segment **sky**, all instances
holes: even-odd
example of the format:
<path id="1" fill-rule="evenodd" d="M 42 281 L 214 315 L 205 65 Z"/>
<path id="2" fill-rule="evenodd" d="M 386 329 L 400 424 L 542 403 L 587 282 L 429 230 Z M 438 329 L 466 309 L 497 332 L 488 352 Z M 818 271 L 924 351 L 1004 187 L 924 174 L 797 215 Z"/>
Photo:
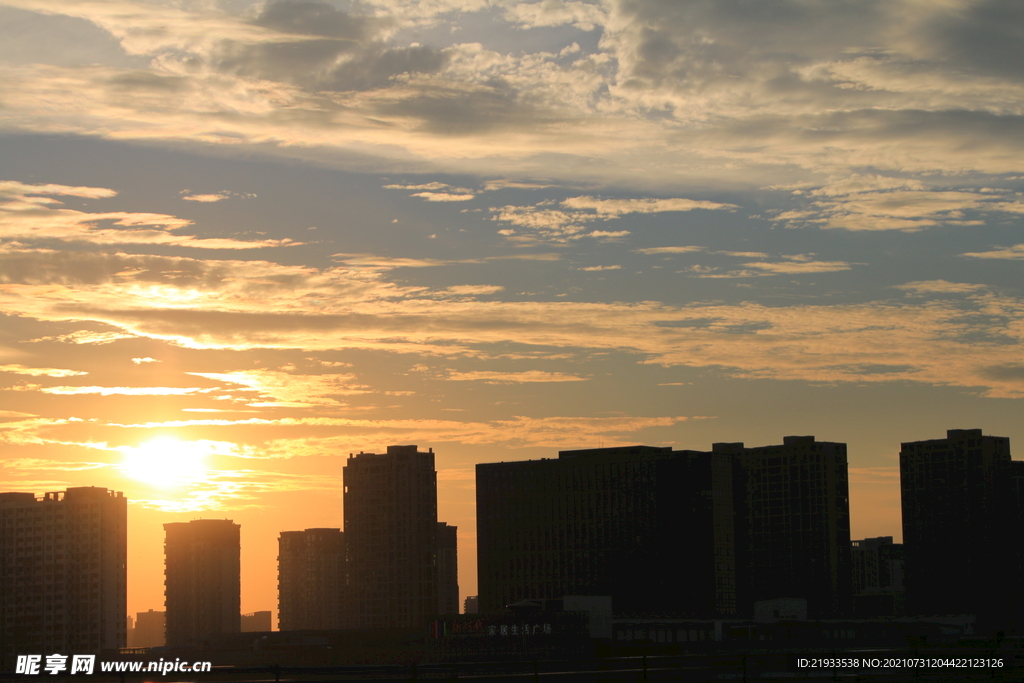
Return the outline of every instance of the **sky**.
<path id="1" fill-rule="evenodd" d="M 944 437 L 946 429 L 979 428 L 1024 447 L 1024 6 L 1016 0 L 276 0 L 0 0 L 0 489 L 36 492 L 102 485 L 129 497 L 129 613 L 163 608 L 163 523 L 213 517 L 242 524 L 242 611 L 277 610 L 276 557 L 279 531 L 342 526 L 341 470 L 349 454 L 412 443 L 437 453 L 439 520 L 458 526 L 461 594 L 476 594 L 474 464 L 554 457 L 558 450 L 637 444 L 708 450 L 715 441 L 767 446 L 795 434 L 849 444 L 852 537 L 901 536 L 898 459 L 900 442 Z"/>

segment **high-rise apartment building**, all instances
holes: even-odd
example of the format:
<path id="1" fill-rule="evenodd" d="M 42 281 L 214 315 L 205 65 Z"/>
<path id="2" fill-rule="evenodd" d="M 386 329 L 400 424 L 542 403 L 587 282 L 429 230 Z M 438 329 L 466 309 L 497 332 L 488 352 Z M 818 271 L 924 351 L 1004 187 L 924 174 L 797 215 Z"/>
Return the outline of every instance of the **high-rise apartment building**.
<path id="1" fill-rule="evenodd" d="M 236 633 L 240 631 L 240 526 L 229 520 L 194 520 L 189 522 L 165 524 L 165 557 L 166 640 L 168 645 L 197 645 L 219 633 Z"/>
<path id="2" fill-rule="evenodd" d="M 360 628 L 389 627 L 419 627 L 436 612 L 438 606 L 436 554 L 437 502 L 436 476 L 433 451 L 421 452 L 413 446 L 388 446 L 385 454 L 363 453 L 350 455 L 343 470 L 344 494 L 344 527 L 347 561 L 348 587 L 352 603 L 352 626 Z"/>
<path id="3" fill-rule="evenodd" d="M 1019 558 L 1020 506 L 1021 464 L 1011 461 L 1009 438 L 983 435 L 981 429 L 948 429 L 946 438 L 902 443 L 900 462 L 907 612 L 922 615 L 976 614 L 981 630 L 1014 627 L 1014 612 L 1020 608 L 1015 586 L 1020 582 Z"/>
<path id="4" fill-rule="evenodd" d="M 278 562 L 279 580 L 279 627 L 280 631 L 340 629 L 345 625 L 344 614 L 346 607 L 344 600 L 345 582 L 345 548 L 344 535 L 339 528 L 313 528 L 302 531 L 288 531 L 280 533 Z"/>
<path id="5" fill-rule="evenodd" d="M 437 615 L 443 615 L 459 614 L 458 558 L 457 553 L 457 527 L 439 521 L 437 525 L 436 538 L 436 563 L 438 583 L 438 600 Z"/>
<path id="6" fill-rule="evenodd" d="M 854 594 L 867 592 L 890 591 L 903 591 L 903 546 L 893 542 L 893 536 L 855 540 L 851 541 L 852 587 Z"/>
<path id="7" fill-rule="evenodd" d="M 98 487 L 75 487 L 62 492 L 51 492 L 38 499 L 31 493 L 0 493 L 0 653 L 1 665 L 11 664 L 16 654 L 99 654 L 102 650 L 123 647 L 126 641 L 126 614 L 127 502 L 122 493 Z"/>
<path id="8" fill-rule="evenodd" d="M 524 599 L 559 599 L 567 595 L 611 595 L 616 613 L 707 616 L 736 614 L 732 455 L 642 446 L 628 447 L 562 451 L 557 459 L 477 465 L 477 529 L 480 612 L 494 612 Z"/>
<path id="9" fill-rule="evenodd" d="M 713 452 L 733 455 L 736 510 L 736 546 L 740 600 L 745 614 L 750 612 L 754 602 L 779 598 L 803 598 L 807 600 L 809 615 L 813 618 L 846 616 L 850 610 L 850 518 L 846 444 L 818 441 L 812 436 L 786 436 L 781 445 L 749 448 L 740 443 L 713 444 Z"/>

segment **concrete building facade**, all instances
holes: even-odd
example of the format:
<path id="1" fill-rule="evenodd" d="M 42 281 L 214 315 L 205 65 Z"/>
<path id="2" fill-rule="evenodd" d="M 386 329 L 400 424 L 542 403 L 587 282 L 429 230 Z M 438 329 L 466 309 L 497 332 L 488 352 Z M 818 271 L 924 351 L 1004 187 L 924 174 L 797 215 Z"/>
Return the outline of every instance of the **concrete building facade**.
<path id="1" fill-rule="evenodd" d="M 122 493 L 99 487 L 75 487 L 62 492 L 51 492 L 38 499 L 31 493 L 0 493 L 0 657 L 7 666 L 17 654 L 94 653 L 126 646 L 127 528 L 127 502 Z"/>
<path id="2" fill-rule="evenodd" d="M 165 524 L 165 559 L 166 641 L 171 646 L 192 646 L 200 644 L 216 634 L 240 632 L 240 526 L 229 520 L 195 520 L 188 522 Z"/>

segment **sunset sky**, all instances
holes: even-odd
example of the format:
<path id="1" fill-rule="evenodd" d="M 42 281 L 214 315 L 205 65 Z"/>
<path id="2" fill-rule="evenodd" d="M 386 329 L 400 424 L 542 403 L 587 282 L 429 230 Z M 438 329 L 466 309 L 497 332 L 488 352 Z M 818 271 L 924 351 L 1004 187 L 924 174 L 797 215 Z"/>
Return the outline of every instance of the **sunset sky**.
<path id="1" fill-rule="evenodd" d="M 436 452 L 440 520 L 459 526 L 461 593 L 476 593 L 474 464 L 555 456 L 558 449 L 640 444 L 707 450 L 718 440 L 768 446 L 796 434 L 849 443 L 853 536 L 900 535 L 898 443 L 944 436 L 948 428 L 981 428 L 1024 449 L 1024 8 L 1020 0 L 405 0 L 252 2 L 248 0 L 0 0 L 0 489 L 38 493 L 91 484 L 125 492 L 129 500 L 129 612 L 163 608 L 163 522 L 229 517 L 242 525 L 242 611 L 277 609 L 276 560 L 279 531 L 342 525 L 341 469 L 349 453 L 413 443 Z"/>

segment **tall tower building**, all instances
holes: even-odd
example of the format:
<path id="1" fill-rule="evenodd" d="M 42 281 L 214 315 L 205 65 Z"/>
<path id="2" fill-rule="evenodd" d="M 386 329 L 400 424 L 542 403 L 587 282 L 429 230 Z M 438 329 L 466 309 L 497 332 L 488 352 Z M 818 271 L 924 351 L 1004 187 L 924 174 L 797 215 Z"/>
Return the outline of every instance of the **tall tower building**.
<path id="1" fill-rule="evenodd" d="M 388 446 L 386 454 L 362 453 L 350 455 L 343 472 L 344 490 L 344 526 L 349 587 L 353 608 L 353 626 L 360 628 L 389 627 L 421 627 L 426 619 L 435 614 L 438 606 L 436 565 L 437 490 L 433 451 L 419 452 L 416 445 L 406 446 Z"/>
<path id="2" fill-rule="evenodd" d="M 525 599 L 556 599 L 568 595 L 611 595 L 615 612 L 622 614 L 668 614 L 703 617 L 736 614 L 732 455 L 643 446 L 562 451 L 557 459 L 476 465 L 479 612 L 488 613 Z"/>
<path id="3" fill-rule="evenodd" d="M 61 492 L 50 492 L 39 500 L 31 493 L 0 493 L 0 660 L 0 666 L 12 665 L 15 654 L 93 653 L 126 646 L 126 609 L 127 502 L 122 493 L 98 487 L 77 487 Z"/>
<path id="4" fill-rule="evenodd" d="M 803 598 L 807 600 L 809 616 L 815 618 L 848 616 L 851 606 L 850 521 L 846 444 L 818 441 L 812 436 L 786 436 L 782 445 L 749 448 L 740 443 L 713 444 L 713 452 L 732 454 L 734 461 L 738 579 L 740 598 L 744 613 L 750 613 L 754 602 L 779 598 Z"/>
<path id="5" fill-rule="evenodd" d="M 1011 461 L 1009 438 L 983 435 L 980 429 L 948 430 L 946 439 L 902 443 L 900 462 L 907 609 L 910 614 L 977 614 L 980 629 L 1001 629 L 1012 624 L 1012 595 L 1019 580 L 1019 539 L 1019 504 L 1017 487 L 1021 472 L 1017 463 Z"/>
<path id="6" fill-rule="evenodd" d="M 236 633 L 240 631 L 240 526 L 229 520 L 194 520 L 190 522 L 166 523 L 165 557 L 166 639 L 168 645 L 196 645 L 216 634 L 225 633 Z"/>
<path id="7" fill-rule="evenodd" d="M 340 629 L 344 626 L 345 553 L 344 533 L 338 528 L 314 528 L 301 531 L 288 531 L 280 533 L 278 562 L 279 578 L 279 627 L 280 631 Z"/>
<path id="8" fill-rule="evenodd" d="M 437 525 L 436 538 L 436 563 L 438 582 L 438 600 L 437 615 L 451 615 L 459 613 L 458 559 L 457 552 L 457 527 L 439 521 Z"/>

